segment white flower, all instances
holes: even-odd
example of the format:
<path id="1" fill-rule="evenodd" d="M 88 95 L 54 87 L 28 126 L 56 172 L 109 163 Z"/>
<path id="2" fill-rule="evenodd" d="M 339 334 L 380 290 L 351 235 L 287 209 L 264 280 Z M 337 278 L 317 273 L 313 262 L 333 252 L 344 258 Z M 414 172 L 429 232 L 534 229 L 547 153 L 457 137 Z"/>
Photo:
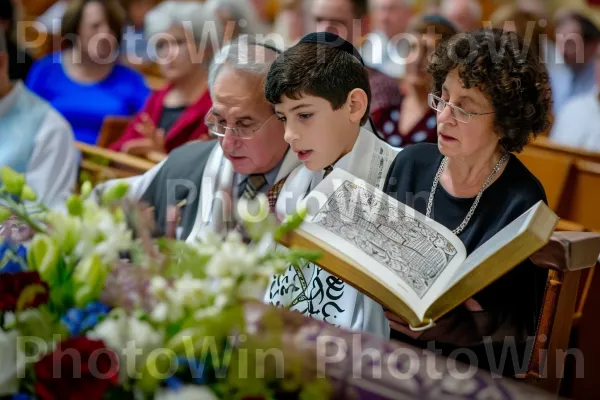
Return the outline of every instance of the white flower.
<path id="1" fill-rule="evenodd" d="M 164 339 L 163 334 L 155 330 L 148 322 L 140 320 L 134 316 L 127 316 L 123 310 L 117 309 L 109 314 L 107 318 L 97 325 L 92 331 L 88 332 L 87 336 L 92 339 L 101 339 L 107 347 L 111 348 L 119 356 L 120 372 L 120 381 L 123 382 L 128 376 L 134 378 L 135 374 L 144 364 L 147 356 L 154 350 L 162 346 Z"/>
<path id="2" fill-rule="evenodd" d="M 267 282 L 263 279 L 261 280 L 247 280 L 243 281 L 238 290 L 238 295 L 240 299 L 251 300 L 261 300 L 264 298 L 267 285 Z"/>
<path id="3" fill-rule="evenodd" d="M 149 290 L 151 294 L 158 298 L 165 298 L 167 290 L 169 286 L 168 282 L 164 277 L 160 276 L 154 276 L 150 282 L 150 286 Z"/>
<path id="4" fill-rule="evenodd" d="M 152 320 L 158 323 L 162 323 L 166 322 L 169 317 L 169 305 L 164 302 L 163 302 L 156 304 L 150 316 Z"/>
<path id="5" fill-rule="evenodd" d="M 7 396 L 17 393 L 19 389 L 19 383 L 18 376 L 24 371 L 24 356 L 18 348 L 17 344 L 18 330 L 6 332 L 0 329 L 0 396 Z"/>
<path id="6" fill-rule="evenodd" d="M 103 263 L 109 265 L 117 261 L 121 251 L 129 250 L 133 244 L 132 233 L 127 227 L 126 222 L 117 222 L 112 214 L 106 209 L 102 209 L 92 203 L 86 204 L 86 208 L 82 219 L 82 223 L 79 240 L 75 249 L 75 255 L 81 258 L 94 251 L 99 254 Z"/>
<path id="7" fill-rule="evenodd" d="M 165 390 L 163 389 L 157 392 L 154 400 L 218 400 L 218 399 L 211 390 L 206 387 L 201 386 L 185 385 L 180 389 L 176 391 Z"/>

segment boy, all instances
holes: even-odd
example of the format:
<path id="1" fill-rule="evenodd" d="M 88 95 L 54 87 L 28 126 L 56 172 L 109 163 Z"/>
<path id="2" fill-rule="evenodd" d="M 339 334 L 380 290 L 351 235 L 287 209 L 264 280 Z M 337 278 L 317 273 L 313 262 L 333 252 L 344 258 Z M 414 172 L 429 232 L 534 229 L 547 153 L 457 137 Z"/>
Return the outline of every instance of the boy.
<path id="1" fill-rule="evenodd" d="M 381 140 L 373 133 L 361 127 L 369 120 L 370 91 L 368 74 L 356 49 L 349 43 L 330 33 L 321 32 L 307 35 L 299 43 L 282 54 L 271 66 L 265 87 L 265 96 L 274 106 L 277 117 L 285 123 L 285 139 L 303 164 L 292 172 L 283 186 L 276 203 L 277 214 L 282 217 L 294 211 L 298 201 L 305 197 L 334 168 L 341 168 L 377 187 L 382 188 L 389 167 L 398 151 Z M 265 301 L 275 305 L 289 307 L 306 315 L 352 330 L 369 332 L 385 338 L 389 338 L 389 324 L 380 305 L 343 281 L 312 264 L 308 264 L 300 268 L 290 266 L 283 275 L 272 279 L 267 290 Z"/>

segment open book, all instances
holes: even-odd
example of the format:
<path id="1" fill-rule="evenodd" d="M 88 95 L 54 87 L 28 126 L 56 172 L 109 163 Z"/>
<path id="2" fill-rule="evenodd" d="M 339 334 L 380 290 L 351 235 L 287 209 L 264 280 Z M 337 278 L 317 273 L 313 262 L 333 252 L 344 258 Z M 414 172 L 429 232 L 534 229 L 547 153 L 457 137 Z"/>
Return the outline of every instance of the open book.
<path id="1" fill-rule="evenodd" d="M 406 320 L 415 329 L 427 326 L 499 278 L 547 243 L 558 221 L 558 217 L 541 201 L 487 241 L 467 257 L 465 248 L 460 239 L 448 229 L 341 169 L 334 169 L 301 203 L 309 213 L 300 228 L 280 240 L 285 246 L 321 250 L 322 256 L 315 264 L 342 279 Z"/>

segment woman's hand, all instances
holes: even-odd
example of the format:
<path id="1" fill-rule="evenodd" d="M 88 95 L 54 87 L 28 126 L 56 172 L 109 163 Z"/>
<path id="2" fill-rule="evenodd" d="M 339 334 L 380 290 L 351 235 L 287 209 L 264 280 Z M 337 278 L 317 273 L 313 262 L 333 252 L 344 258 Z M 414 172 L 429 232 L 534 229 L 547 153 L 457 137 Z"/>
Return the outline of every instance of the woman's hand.
<path id="1" fill-rule="evenodd" d="M 143 113 L 140 118 L 141 122 L 135 124 L 134 129 L 144 137 L 126 142 L 123 146 L 123 152 L 135 155 L 144 156 L 151 152 L 158 153 L 166 153 L 164 141 L 165 133 L 163 129 L 156 127 L 150 117 L 147 113 Z"/>
<path id="2" fill-rule="evenodd" d="M 418 331 L 416 332 L 410 329 L 408 323 L 398 316 L 389 311 L 384 313 L 389 322 L 390 328 L 400 332 L 409 337 L 415 339 L 416 339 L 425 331 Z M 483 311 L 483 309 L 479 303 L 475 299 L 471 298 L 464 303 L 463 304 L 467 310 L 471 312 Z"/>

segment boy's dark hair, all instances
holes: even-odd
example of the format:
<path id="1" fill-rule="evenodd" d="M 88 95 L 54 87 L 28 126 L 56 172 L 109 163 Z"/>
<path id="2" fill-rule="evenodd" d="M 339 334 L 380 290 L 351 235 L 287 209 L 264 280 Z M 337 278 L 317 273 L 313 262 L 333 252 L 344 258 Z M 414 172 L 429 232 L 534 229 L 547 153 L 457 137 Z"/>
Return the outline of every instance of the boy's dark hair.
<path id="1" fill-rule="evenodd" d="M 271 104 L 280 104 L 283 96 L 293 99 L 299 99 L 304 95 L 311 95 L 327 99 L 334 110 L 338 110 L 346 103 L 348 95 L 353 89 L 360 89 L 364 90 L 368 98 L 367 110 L 361 120 L 361 126 L 368 122 L 371 99 L 371 93 L 369 83 L 368 72 L 358 59 L 349 53 L 326 44 L 301 43 L 285 51 L 272 65 L 267 76 L 265 88 L 265 97 Z"/>
<path id="2" fill-rule="evenodd" d="M 465 88 L 479 88 L 489 100 L 495 113 L 495 129 L 502 136 L 500 143 L 507 152 L 520 152 L 532 137 L 549 129 L 551 122 L 552 100 L 549 75 L 545 65 L 540 62 L 539 56 L 529 51 L 523 52 L 523 38 L 512 32 L 504 32 L 498 29 L 479 29 L 474 31 L 457 35 L 440 43 L 433 54 L 429 67 L 429 72 L 433 78 L 433 94 L 441 95 L 442 87 L 449 73 L 456 69 L 460 79 Z"/>

